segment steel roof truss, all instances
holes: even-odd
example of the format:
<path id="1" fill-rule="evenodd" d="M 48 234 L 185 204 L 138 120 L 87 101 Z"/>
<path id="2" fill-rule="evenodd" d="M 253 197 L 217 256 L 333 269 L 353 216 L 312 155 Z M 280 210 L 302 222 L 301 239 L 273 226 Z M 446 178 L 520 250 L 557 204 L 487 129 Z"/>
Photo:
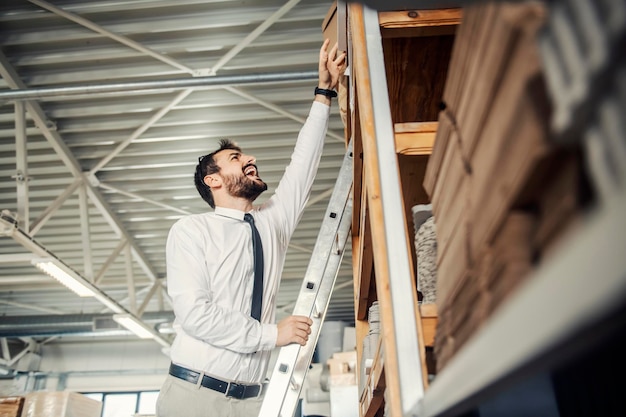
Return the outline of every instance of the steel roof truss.
<path id="1" fill-rule="evenodd" d="M 47 2 L 40 0 L 28 0 L 32 3 L 51 12 L 71 21 L 125 45 L 140 52 L 155 58 L 184 72 L 194 74 L 195 70 L 167 56 L 153 50 L 140 43 L 135 41 L 125 36 L 114 33 L 91 21 L 73 13 L 68 12 Z"/>
<path id="2" fill-rule="evenodd" d="M 118 244 L 101 267 L 101 268 L 98 272 L 94 277 L 94 284 L 98 285 L 101 281 L 105 273 L 112 264 L 116 259 L 124 248 L 126 247 L 128 243 L 125 239 L 121 239 Z"/>
<path id="3" fill-rule="evenodd" d="M 28 187 L 29 180 L 28 175 L 27 150 L 27 140 L 24 103 L 19 102 L 15 102 L 15 121 L 16 161 L 16 173 L 15 177 L 17 189 L 17 207 L 18 217 L 24 230 L 29 230 L 29 210 Z"/>
<path id="4" fill-rule="evenodd" d="M 126 273 L 127 284 L 128 290 L 129 308 L 132 312 L 136 314 L 137 310 L 135 288 L 135 281 L 133 273 L 132 262 L 132 255 L 130 246 L 126 244 L 125 249 Z"/>
<path id="5" fill-rule="evenodd" d="M 32 223 L 32 227 L 29 232 L 30 236 L 35 236 L 36 234 L 51 217 L 57 209 L 61 207 L 64 203 L 74 192 L 82 182 L 82 178 L 75 178 L 75 180 L 49 205 L 40 216 L 39 218 Z"/>
<path id="6" fill-rule="evenodd" d="M 93 270 L 93 262 L 91 246 L 90 219 L 89 215 L 87 194 L 86 190 L 86 186 L 84 183 L 78 188 L 81 233 L 83 253 L 84 273 L 87 279 L 93 282 L 94 275 Z"/>

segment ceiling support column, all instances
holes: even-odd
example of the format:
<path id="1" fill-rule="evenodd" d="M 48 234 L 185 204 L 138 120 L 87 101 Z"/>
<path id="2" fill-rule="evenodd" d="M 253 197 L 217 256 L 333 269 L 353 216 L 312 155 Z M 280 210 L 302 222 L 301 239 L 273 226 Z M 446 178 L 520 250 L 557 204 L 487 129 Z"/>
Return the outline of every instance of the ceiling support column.
<path id="1" fill-rule="evenodd" d="M 17 206 L 18 218 L 22 228 L 28 232 L 30 227 L 29 215 L 28 185 L 29 179 L 28 175 L 27 154 L 27 139 L 26 132 L 25 109 L 23 102 L 15 102 L 15 131 L 16 153 L 16 174 L 14 177 L 16 181 L 17 191 Z"/>

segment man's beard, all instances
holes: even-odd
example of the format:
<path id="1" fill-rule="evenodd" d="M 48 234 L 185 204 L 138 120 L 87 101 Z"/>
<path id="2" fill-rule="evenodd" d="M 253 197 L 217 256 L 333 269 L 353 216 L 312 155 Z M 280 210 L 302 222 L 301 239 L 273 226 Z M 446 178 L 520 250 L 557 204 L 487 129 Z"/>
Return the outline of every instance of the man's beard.
<path id="1" fill-rule="evenodd" d="M 261 180 L 255 181 L 245 176 L 229 175 L 224 177 L 224 182 L 226 189 L 230 195 L 237 197 L 246 199 L 251 202 L 256 200 L 259 195 L 268 188 L 266 183 Z"/>

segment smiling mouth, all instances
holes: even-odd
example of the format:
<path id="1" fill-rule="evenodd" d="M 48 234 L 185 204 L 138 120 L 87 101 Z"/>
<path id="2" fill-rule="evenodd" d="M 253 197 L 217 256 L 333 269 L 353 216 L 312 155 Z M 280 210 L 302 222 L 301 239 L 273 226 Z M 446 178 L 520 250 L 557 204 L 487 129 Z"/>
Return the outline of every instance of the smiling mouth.
<path id="1" fill-rule="evenodd" d="M 245 166 L 243 170 L 244 174 L 248 177 L 259 178 L 258 173 L 258 171 L 257 167 L 253 164 L 249 164 Z"/>

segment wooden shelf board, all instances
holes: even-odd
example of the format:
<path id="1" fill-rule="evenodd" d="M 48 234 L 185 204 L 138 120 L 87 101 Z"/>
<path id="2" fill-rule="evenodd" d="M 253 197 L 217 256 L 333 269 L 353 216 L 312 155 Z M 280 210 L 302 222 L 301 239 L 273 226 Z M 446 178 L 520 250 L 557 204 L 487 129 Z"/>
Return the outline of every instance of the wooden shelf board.
<path id="1" fill-rule="evenodd" d="M 437 131 L 438 122 L 416 122 L 414 123 L 396 123 L 394 126 L 396 149 L 396 153 L 404 155 L 431 155 Z"/>
<path id="2" fill-rule="evenodd" d="M 411 10 L 379 12 L 379 22 L 383 37 L 407 37 L 434 36 L 454 34 L 462 19 L 462 11 L 458 8 L 450 9 L 426 10 Z"/>
<path id="3" fill-rule="evenodd" d="M 437 304 L 420 304 L 420 311 L 424 342 L 424 346 L 429 347 L 434 347 L 434 343 L 438 319 Z"/>

